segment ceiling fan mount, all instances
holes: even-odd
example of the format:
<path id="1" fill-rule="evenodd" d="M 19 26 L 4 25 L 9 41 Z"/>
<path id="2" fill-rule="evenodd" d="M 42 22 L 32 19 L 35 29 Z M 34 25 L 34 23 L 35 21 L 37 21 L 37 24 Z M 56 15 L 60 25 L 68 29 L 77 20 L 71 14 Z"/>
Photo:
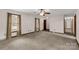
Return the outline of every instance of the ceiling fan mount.
<path id="1" fill-rule="evenodd" d="M 48 10 L 47 12 L 47 9 L 40 9 L 40 15 L 45 16 L 46 14 L 48 14 L 46 15 L 51 14 Z"/>

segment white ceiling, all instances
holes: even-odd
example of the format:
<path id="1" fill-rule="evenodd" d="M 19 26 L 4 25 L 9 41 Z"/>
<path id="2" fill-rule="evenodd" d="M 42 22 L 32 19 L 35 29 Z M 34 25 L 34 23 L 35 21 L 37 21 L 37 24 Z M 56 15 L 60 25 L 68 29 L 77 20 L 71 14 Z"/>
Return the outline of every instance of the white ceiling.
<path id="1" fill-rule="evenodd" d="M 76 13 L 76 9 L 54 9 L 56 10 L 51 10 L 51 13 L 54 14 L 62 14 L 67 15 Z"/>
<path id="2" fill-rule="evenodd" d="M 16 11 L 26 13 L 33 14 L 38 13 L 38 9 L 13 9 Z"/>
<path id="3" fill-rule="evenodd" d="M 74 14 L 75 13 L 77 9 L 48 9 L 49 11 L 52 15 L 57 14 L 65 14 L 63 15 Z M 16 11 L 26 13 L 33 14 L 37 14 L 41 11 L 38 9 L 13 9 Z"/>

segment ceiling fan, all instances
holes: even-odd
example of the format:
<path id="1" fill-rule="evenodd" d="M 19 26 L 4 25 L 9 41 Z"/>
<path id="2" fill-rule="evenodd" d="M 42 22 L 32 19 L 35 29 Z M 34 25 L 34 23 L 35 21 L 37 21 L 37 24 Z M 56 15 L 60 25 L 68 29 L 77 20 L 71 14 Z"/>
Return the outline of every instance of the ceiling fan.
<path id="1" fill-rule="evenodd" d="M 52 14 L 46 9 L 40 9 L 40 15 L 45 16 L 47 14 Z"/>

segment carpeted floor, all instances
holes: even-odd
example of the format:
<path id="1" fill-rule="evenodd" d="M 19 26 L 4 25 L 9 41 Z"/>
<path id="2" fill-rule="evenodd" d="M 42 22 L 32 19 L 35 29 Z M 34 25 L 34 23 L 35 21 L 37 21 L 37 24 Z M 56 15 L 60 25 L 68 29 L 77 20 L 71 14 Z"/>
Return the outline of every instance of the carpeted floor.
<path id="1" fill-rule="evenodd" d="M 40 31 L 42 32 L 37 32 L 28 34 L 18 37 L 17 37 L 10 39 L 2 41 L 0 41 L 0 50 L 78 50 L 79 48 L 77 44 L 76 40 L 72 40 L 72 39 L 60 36 L 54 34 L 50 32 Z"/>

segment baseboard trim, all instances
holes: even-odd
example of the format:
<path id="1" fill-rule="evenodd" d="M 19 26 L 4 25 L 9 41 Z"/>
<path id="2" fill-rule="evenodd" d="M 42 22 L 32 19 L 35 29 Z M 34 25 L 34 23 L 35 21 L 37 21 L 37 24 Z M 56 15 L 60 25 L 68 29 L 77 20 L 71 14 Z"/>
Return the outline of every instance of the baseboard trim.
<path id="1" fill-rule="evenodd" d="M 34 33 L 36 31 L 32 32 L 21 34 L 21 36 L 32 33 Z"/>
<path id="2" fill-rule="evenodd" d="M 55 32 L 49 31 L 49 32 L 53 33 L 64 34 L 64 33 Z"/>

